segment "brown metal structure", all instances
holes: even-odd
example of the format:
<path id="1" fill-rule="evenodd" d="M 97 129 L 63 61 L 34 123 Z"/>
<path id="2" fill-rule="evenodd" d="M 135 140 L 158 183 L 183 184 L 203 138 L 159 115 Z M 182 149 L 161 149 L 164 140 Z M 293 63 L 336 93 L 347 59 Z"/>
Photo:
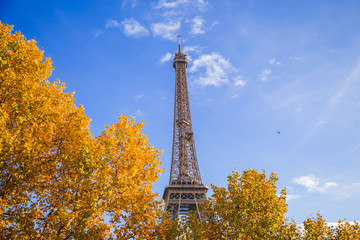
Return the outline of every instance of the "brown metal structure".
<path id="1" fill-rule="evenodd" d="M 194 136 L 192 125 L 188 91 L 186 74 L 186 70 L 188 61 L 185 54 L 181 53 L 180 35 L 179 37 L 179 51 L 175 55 L 173 62 L 173 66 L 175 70 L 175 93 L 174 116 L 173 141 L 171 167 L 169 184 L 165 189 L 163 196 L 163 198 L 166 202 L 169 213 L 172 219 L 178 218 L 180 215 L 184 215 L 190 211 L 196 211 L 199 217 L 200 217 L 198 205 L 206 200 L 206 193 L 208 189 L 202 182 L 201 178 L 195 149 Z"/>

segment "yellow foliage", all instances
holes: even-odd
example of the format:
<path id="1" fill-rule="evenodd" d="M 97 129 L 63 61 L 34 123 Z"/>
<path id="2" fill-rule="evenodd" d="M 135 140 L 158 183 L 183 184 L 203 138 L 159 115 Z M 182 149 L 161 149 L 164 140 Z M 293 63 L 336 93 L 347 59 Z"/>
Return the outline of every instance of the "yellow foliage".
<path id="1" fill-rule="evenodd" d="M 268 179 L 264 171 L 260 173 L 253 169 L 245 170 L 242 175 L 235 171 L 228 176 L 228 183 L 227 187 L 218 187 L 212 185 L 213 195 L 205 202 L 200 207 L 201 219 L 198 218 L 195 213 L 188 214 L 177 222 L 173 222 L 167 233 L 170 239 L 179 239 L 183 240 L 188 239 L 210 240 L 227 239 L 249 240 L 258 239 L 276 239 L 280 240 L 299 239 L 318 240 L 322 239 L 335 240 L 342 239 L 351 240 L 360 239 L 360 226 L 358 222 L 351 223 L 339 221 L 337 227 L 329 227 L 319 213 L 316 218 L 308 218 L 304 223 L 304 230 L 300 232 L 300 227 L 292 220 L 286 219 L 284 215 L 287 209 L 286 201 L 286 193 L 285 189 L 281 189 L 281 194 L 277 194 L 276 180 L 278 180 L 277 176 L 273 172 Z"/>
<path id="2" fill-rule="evenodd" d="M 212 185 L 213 195 L 200 207 L 202 215 L 201 222 L 197 219 L 195 214 L 190 214 L 180 222 L 180 227 L 183 239 L 297 239 L 300 233 L 294 222 L 288 221 L 284 216 L 287 209 L 285 188 L 278 197 L 277 193 L 276 182 L 278 178 L 273 172 L 268 179 L 264 173 L 259 173 L 254 169 L 245 170 L 242 175 L 235 171 L 228 176 L 228 183 L 227 187 L 217 187 Z"/>
<path id="3" fill-rule="evenodd" d="M 342 239 L 355 240 L 360 239 L 360 226 L 359 222 L 355 222 L 352 224 L 351 224 L 348 222 L 346 222 L 338 221 L 338 225 L 337 226 L 334 230 L 333 233 L 334 235 L 334 239 Z"/>
<path id="4" fill-rule="evenodd" d="M 0 239 L 66 239 L 70 238 L 81 239 L 130 238 L 153 239 L 163 231 L 159 222 L 163 214 L 160 202 L 155 200 L 156 196 L 152 191 L 152 185 L 163 170 L 159 168 L 160 164 L 159 158 L 161 153 L 149 144 L 147 138 L 142 132 L 143 123 L 135 123 L 132 117 L 119 116 L 119 122 L 108 127 L 97 138 L 90 134 L 90 120 L 84 113 L 83 106 L 75 106 L 73 94 L 64 92 L 65 85 L 58 80 L 51 83 L 48 79 L 53 69 L 51 59 L 45 58 L 34 40 L 28 40 L 18 32 L 11 34 L 12 27 L 0 23 L 0 235 Z"/>
<path id="5" fill-rule="evenodd" d="M 360 239 L 360 226 L 358 222 L 355 222 L 352 224 L 348 222 L 338 221 L 337 227 L 330 227 L 319 213 L 318 213 L 316 217 L 310 218 L 304 221 L 304 232 L 303 239 L 315 240 L 326 239 L 333 240 L 342 239 L 351 240 Z"/>
<path id="6" fill-rule="evenodd" d="M 328 238 L 332 235 L 331 231 L 331 228 L 327 225 L 325 221 L 319 213 L 316 218 L 309 218 L 305 221 L 304 222 L 304 239 L 330 239 Z"/>

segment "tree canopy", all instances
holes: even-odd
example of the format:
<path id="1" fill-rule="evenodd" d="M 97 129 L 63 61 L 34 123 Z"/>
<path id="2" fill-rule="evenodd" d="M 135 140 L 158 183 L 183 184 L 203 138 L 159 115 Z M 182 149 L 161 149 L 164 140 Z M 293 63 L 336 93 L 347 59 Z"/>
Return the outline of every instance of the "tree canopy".
<path id="1" fill-rule="evenodd" d="M 117 237 L 124 239 L 137 237 L 144 239 L 154 238 L 155 234 L 159 234 L 159 223 L 163 212 L 160 202 L 155 199 L 157 195 L 152 192 L 152 185 L 162 171 L 159 159 L 161 152 L 149 144 L 147 138 L 142 132 L 143 122 L 137 124 L 132 117 L 120 116 L 118 123 L 107 126 L 100 136 L 94 137 L 90 132 L 90 118 L 84 114 L 84 107 L 75 105 L 73 93 L 65 93 L 65 84 L 57 80 L 53 82 L 48 81 L 53 69 L 51 58 L 46 58 L 34 40 L 27 40 L 20 32 L 12 33 L 12 26 L 0 24 L 0 237 L 8 239 L 18 238 L 25 239 L 33 238 L 54 239 L 83 238 L 87 237 L 93 239 Z"/>
<path id="2" fill-rule="evenodd" d="M 338 221 L 335 227 L 328 224 L 319 213 L 314 217 L 310 217 L 303 222 L 303 227 L 297 224 L 292 220 L 284 217 L 287 210 L 286 197 L 286 189 L 281 189 L 279 195 L 276 185 L 278 178 L 273 172 L 267 179 L 264 171 L 260 173 L 254 169 L 248 169 L 241 174 L 235 171 L 228 176 L 228 183 L 226 187 L 219 187 L 212 185 L 213 195 L 204 203 L 200 207 L 201 218 L 198 218 L 196 213 L 192 212 L 181 218 L 181 221 L 173 221 L 171 226 L 167 230 L 167 236 L 171 239 L 237 239 L 241 240 L 264 239 L 305 239 L 313 240 L 320 239 L 336 240 L 339 239 L 360 239 L 360 226 L 358 222 L 351 223 L 344 221 Z"/>
<path id="3" fill-rule="evenodd" d="M 242 175 L 235 171 L 228 176 L 228 183 L 227 187 L 219 187 L 212 185 L 213 195 L 200 207 L 201 211 L 201 222 L 197 219 L 195 214 L 193 213 L 184 218 L 179 227 L 183 239 L 287 239 L 291 239 L 299 235 L 299 231 L 294 223 L 286 219 L 284 215 L 287 210 L 285 189 L 281 189 L 281 194 L 277 195 L 276 181 L 279 179 L 273 172 L 268 179 L 264 172 L 260 173 L 253 169 L 245 170 Z"/>
<path id="4" fill-rule="evenodd" d="M 172 227 L 168 227 L 168 233 L 169 239 L 212 239 L 237 239 L 241 240 L 264 239 L 307 239 L 311 240 L 320 239 L 326 239 L 330 240 L 341 239 L 360 239 L 360 226 L 358 222 L 351 223 L 343 221 L 339 221 L 336 226 L 329 226 L 319 213 L 316 217 L 311 217 L 305 220 L 303 224 L 303 228 L 292 220 L 284 217 L 287 210 L 286 197 L 286 189 L 281 189 L 279 195 L 276 185 L 278 178 L 273 172 L 267 179 L 264 171 L 261 173 L 253 169 L 249 169 L 240 174 L 234 170 L 228 177 L 228 183 L 226 187 L 219 187 L 212 185 L 213 195 L 204 203 L 200 207 L 201 218 L 198 218 L 196 213 L 190 213 L 184 217 L 179 221 L 174 221 Z"/>

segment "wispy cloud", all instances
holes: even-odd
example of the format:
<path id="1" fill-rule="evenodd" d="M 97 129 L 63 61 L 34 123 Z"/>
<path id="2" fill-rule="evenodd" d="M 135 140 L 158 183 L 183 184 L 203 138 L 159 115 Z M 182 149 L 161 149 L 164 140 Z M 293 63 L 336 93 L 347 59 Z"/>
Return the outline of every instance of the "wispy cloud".
<path id="1" fill-rule="evenodd" d="M 303 186 L 310 192 L 325 192 L 331 188 L 333 187 L 337 187 L 338 185 L 337 183 L 333 182 L 327 182 L 322 185 L 320 183 L 320 179 L 316 177 L 313 175 L 306 175 L 308 176 L 297 177 L 299 178 L 294 178 L 293 181 L 295 183 Z"/>
<path id="2" fill-rule="evenodd" d="M 111 19 L 107 19 L 105 22 L 105 29 L 112 28 L 118 28 L 120 27 L 120 23 L 116 20 Z"/>
<path id="3" fill-rule="evenodd" d="M 176 36 L 181 26 L 181 25 L 180 21 L 171 21 L 167 22 L 163 22 L 155 23 L 151 25 L 151 29 L 153 33 L 155 36 L 159 36 L 165 39 L 171 40 L 175 41 L 177 39 Z"/>
<path id="4" fill-rule="evenodd" d="M 271 69 L 265 69 L 264 71 L 259 74 L 259 79 L 262 81 L 267 81 L 268 79 L 268 77 L 271 73 L 272 72 Z"/>
<path id="5" fill-rule="evenodd" d="M 211 28 L 220 23 L 217 21 L 213 21 L 212 25 L 209 27 Z"/>
<path id="6" fill-rule="evenodd" d="M 355 182 L 351 183 L 341 184 L 339 188 L 336 188 L 336 190 L 333 194 L 333 198 L 336 199 L 346 199 L 355 198 L 360 199 L 360 182 Z"/>
<path id="7" fill-rule="evenodd" d="M 300 195 L 288 194 L 286 196 L 286 200 L 292 200 L 297 199 L 301 197 Z"/>
<path id="8" fill-rule="evenodd" d="M 295 109 L 295 111 L 300 113 L 301 112 L 303 111 L 303 107 L 301 106 L 297 106 Z"/>
<path id="9" fill-rule="evenodd" d="M 173 56 L 174 55 L 169 52 L 167 52 L 160 60 L 160 62 L 161 64 L 165 62 L 170 61 Z"/>
<path id="10" fill-rule="evenodd" d="M 229 73 L 230 72 L 235 70 L 229 61 L 219 54 L 215 52 L 214 53 L 201 55 L 198 59 L 194 60 L 189 72 L 193 73 L 200 72 L 200 73 L 196 81 L 199 85 L 205 86 L 208 85 L 219 86 L 225 83 L 228 83 Z"/>
<path id="11" fill-rule="evenodd" d="M 198 54 L 201 53 L 202 49 L 198 46 L 185 46 L 182 51 L 185 53 L 188 53 L 193 52 Z"/>
<path id="12" fill-rule="evenodd" d="M 266 102 L 267 107 L 269 107 L 272 109 L 282 109 L 288 111 L 288 110 L 295 111 L 299 113 L 304 110 L 303 109 L 303 105 L 304 99 L 308 97 L 308 96 L 309 95 L 300 93 L 298 90 L 300 87 L 300 81 L 296 80 L 298 81 L 292 81 L 283 85 L 278 89 L 275 91 L 270 92 L 266 94 L 262 95 L 263 99 L 262 101 Z"/>
<path id="13" fill-rule="evenodd" d="M 137 21 L 135 19 L 131 18 L 127 19 L 124 19 L 121 23 L 124 29 L 123 29 L 126 36 L 142 37 L 145 36 L 149 35 L 149 31 Z"/>
<path id="14" fill-rule="evenodd" d="M 176 0 L 172 1 L 164 0 L 159 0 L 159 1 L 155 8 L 163 8 L 168 9 L 180 7 L 191 5 L 200 8 L 202 8 L 206 6 L 207 2 L 203 0 Z"/>
<path id="15" fill-rule="evenodd" d="M 144 95 L 142 94 L 138 94 L 134 96 L 134 99 L 137 100 L 144 97 Z"/>
<path id="16" fill-rule="evenodd" d="M 352 154 L 357 150 L 360 148 L 360 142 L 356 144 L 345 156 L 346 157 L 350 156 Z"/>
<path id="17" fill-rule="evenodd" d="M 135 111 L 134 115 L 135 117 L 139 117 L 143 115 L 143 112 L 140 110 L 136 110 L 138 111 Z"/>
<path id="18" fill-rule="evenodd" d="M 360 199 L 360 182 L 349 182 L 349 179 L 339 179 L 338 177 L 336 182 L 332 181 L 325 181 L 327 182 L 322 181 L 317 177 L 311 174 L 310 175 L 294 178 L 292 182 L 299 185 L 304 186 L 309 193 L 317 193 L 315 192 L 325 193 L 333 199 L 349 199 L 353 198 Z"/>
<path id="19" fill-rule="evenodd" d="M 360 59 L 357 64 L 352 70 L 348 77 L 343 81 L 343 83 L 336 93 L 333 96 L 332 94 L 332 98 L 329 100 L 328 105 L 329 108 L 333 107 L 339 104 L 350 90 L 351 90 L 351 86 L 353 83 L 358 81 L 360 77 Z"/>
<path id="20" fill-rule="evenodd" d="M 189 63 L 192 62 L 193 59 L 192 58 L 189 54 L 191 53 L 200 54 L 202 50 L 202 48 L 198 46 L 186 46 L 182 49 L 182 53 L 183 52 L 187 54 L 187 56 Z"/>
<path id="21" fill-rule="evenodd" d="M 323 120 L 319 120 L 315 123 L 315 127 L 318 128 L 324 124 L 325 124 L 325 121 Z"/>
<path id="22" fill-rule="evenodd" d="M 130 4 L 131 7 L 134 8 L 138 5 L 138 0 L 124 0 L 122 1 L 122 5 L 123 9 L 127 4 Z"/>
<path id="23" fill-rule="evenodd" d="M 213 27 L 217 24 L 218 24 L 218 21 L 214 21 L 211 25 L 212 26 L 205 26 L 205 20 L 200 16 L 196 16 L 190 20 L 186 21 L 191 24 L 191 29 L 190 34 L 195 35 L 203 34 L 210 30 Z"/>
<path id="24" fill-rule="evenodd" d="M 203 25 L 205 21 L 204 21 L 202 17 L 198 16 L 197 16 L 193 18 L 191 22 L 192 22 L 191 34 L 197 35 L 200 34 L 204 34 L 205 32 L 203 28 Z"/>
<path id="25" fill-rule="evenodd" d="M 301 61 L 305 60 L 305 57 L 303 56 L 291 56 L 290 55 L 289 60 L 294 61 Z"/>
<path id="26" fill-rule="evenodd" d="M 233 79 L 234 83 L 234 85 L 238 87 L 242 87 L 246 85 L 246 81 L 244 80 L 243 79 L 241 75 L 239 75 Z"/>
<path id="27" fill-rule="evenodd" d="M 95 38 L 96 38 L 103 33 L 103 30 L 99 29 L 94 29 L 93 32 L 94 30 Z"/>
<path id="28" fill-rule="evenodd" d="M 345 97 L 352 89 L 353 84 L 358 82 L 360 78 L 360 60 L 359 60 L 348 76 L 344 79 L 345 80 L 341 79 L 341 85 L 334 94 L 332 94 L 326 105 L 317 117 L 317 119 L 314 123 L 305 134 L 299 142 L 297 146 L 298 147 L 302 146 L 308 139 L 314 135 L 323 124 L 318 124 L 321 122 L 323 123 L 327 121 L 337 108 L 342 102 Z"/>
<path id="29" fill-rule="evenodd" d="M 277 59 L 273 58 L 268 61 L 270 64 L 281 65 L 281 64 L 282 63 L 275 60 Z"/>

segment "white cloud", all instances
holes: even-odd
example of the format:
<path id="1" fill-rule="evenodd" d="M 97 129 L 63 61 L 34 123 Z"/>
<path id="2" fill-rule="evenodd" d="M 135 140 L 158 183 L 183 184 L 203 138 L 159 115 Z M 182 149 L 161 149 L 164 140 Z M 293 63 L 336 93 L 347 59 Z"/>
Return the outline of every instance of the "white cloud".
<path id="1" fill-rule="evenodd" d="M 124 19 L 121 23 L 122 27 L 123 25 L 125 35 L 127 36 L 131 36 L 138 37 L 147 36 L 149 33 L 149 31 L 139 23 L 139 22 L 132 18 L 128 18 L 130 19 Z"/>
<path id="2" fill-rule="evenodd" d="M 315 125 L 316 128 L 318 128 L 324 124 L 326 122 L 323 120 L 318 120 Z"/>
<path id="3" fill-rule="evenodd" d="M 182 11 L 171 9 L 172 10 L 167 10 L 162 13 L 162 16 L 166 18 L 167 19 L 171 19 L 171 18 L 185 15 L 185 13 L 186 12 Z"/>
<path id="4" fill-rule="evenodd" d="M 201 70 L 200 75 L 196 81 L 200 85 L 204 86 L 208 85 L 219 86 L 225 83 L 229 83 L 228 76 L 229 72 L 236 70 L 232 67 L 231 63 L 219 54 L 215 52 L 214 53 L 201 55 L 198 59 L 194 60 L 189 72 L 194 73 Z"/>
<path id="5" fill-rule="evenodd" d="M 275 58 L 273 58 L 269 60 L 269 63 L 272 64 L 281 65 L 281 63 L 276 61 Z"/>
<path id="6" fill-rule="evenodd" d="M 185 46 L 182 51 L 185 53 L 191 53 L 189 52 L 199 53 L 201 52 L 201 48 L 198 46 Z"/>
<path id="7" fill-rule="evenodd" d="M 288 194 L 286 196 L 286 200 L 292 200 L 300 198 L 302 196 L 298 195 Z"/>
<path id="8" fill-rule="evenodd" d="M 205 32 L 203 29 L 203 25 L 205 21 L 199 16 L 197 16 L 192 19 L 192 26 L 191 33 L 195 35 L 202 34 L 206 33 Z"/>
<path id="9" fill-rule="evenodd" d="M 136 95 L 135 95 L 134 99 L 137 100 L 145 96 L 142 94 L 138 94 Z"/>
<path id="10" fill-rule="evenodd" d="M 149 35 L 149 31 L 137 21 L 136 20 L 132 18 L 127 18 L 129 19 L 124 19 L 120 24 L 117 20 L 109 19 L 105 21 L 105 29 L 114 28 L 118 28 L 123 27 L 123 30 L 126 36 L 129 36 L 140 37 Z M 96 37 L 102 33 L 101 29 L 95 33 L 95 37 Z"/>
<path id="11" fill-rule="evenodd" d="M 246 81 L 244 81 L 241 75 L 239 75 L 233 79 L 234 81 L 234 85 L 240 87 L 244 86 L 246 85 Z"/>
<path id="12" fill-rule="evenodd" d="M 137 6 L 138 2 L 138 0 L 131 0 L 131 4 L 132 8 L 135 8 Z"/>
<path id="13" fill-rule="evenodd" d="M 143 112 L 140 110 L 138 110 L 134 113 L 135 117 L 139 117 L 143 115 Z"/>
<path id="14" fill-rule="evenodd" d="M 313 125 L 306 133 L 303 137 L 298 144 L 298 147 L 302 146 L 309 138 L 313 136 L 316 132 L 324 124 L 319 124 L 319 122 L 329 119 L 331 119 L 331 115 L 336 112 L 336 108 L 344 102 L 344 100 L 353 89 L 355 83 L 357 83 L 360 78 L 360 59 L 358 61 L 347 77 L 344 79 L 340 79 L 341 85 L 334 94 L 332 94 L 326 105 L 319 115 L 317 119 Z"/>
<path id="15" fill-rule="evenodd" d="M 298 106 L 295 110 L 297 112 L 302 112 L 303 110 L 302 106 Z"/>
<path id="16" fill-rule="evenodd" d="M 165 39 L 171 40 L 175 40 L 177 39 L 176 37 L 177 33 L 181 26 L 181 23 L 178 21 L 171 21 L 166 23 L 162 22 L 153 24 L 151 26 L 152 31 L 155 36 L 159 36 Z"/>
<path id="17" fill-rule="evenodd" d="M 122 5 L 122 7 L 125 7 L 129 2 L 131 6 L 133 8 L 135 8 L 138 4 L 138 0 L 123 0 Z"/>
<path id="18" fill-rule="evenodd" d="M 346 79 L 342 80 L 342 84 L 335 94 L 334 93 L 328 103 L 328 108 L 332 108 L 339 104 L 352 88 L 352 84 L 355 83 L 357 83 L 360 77 L 360 59 L 357 64 Z"/>
<path id="19" fill-rule="evenodd" d="M 261 81 L 267 81 L 268 79 L 268 77 L 271 73 L 272 72 L 271 69 L 265 69 L 261 74 L 260 72 L 259 77 Z"/>
<path id="20" fill-rule="evenodd" d="M 211 25 L 210 27 L 205 27 L 205 20 L 200 16 L 195 16 L 194 18 L 189 21 L 186 21 L 191 23 L 191 29 L 190 33 L 194 35 L 204 34 L 205 32 L 209 30 L 217 24 L 218 24 L 218 21 L 214 21 Z"/>
<path id="21" fill-rule="evenodd" d="M 359 182 L 356 182 L 352 183 L 345 183 L 341 184 L 339 188 L 337 188 L 335 192 L 333 194 L 333 198 L 336 199 L 348 199 L 355 198 L 360 199 L 360 184 Z"/>
<path id="22" fill-rule="evenodd" d="M 305 57 L 303 56 L 291 56 L 290 55 L 289 60 L 296 61 L 301 61 L 305 60 Z"/>
<path id="23" fill-rule="evenodd" d="M 174 55 L 169 52 L 168 52 L 160 59 L 160 63 L 164 63 L 165 62 L 170 61 L 173 56 Z"/>
<path id="24" fill-rule="evenodd" d="M 173 8 L 186 4 L 190 3 L 189 2 L 189 0 L 179 0 L 171 1 L 163 0 L 159 0 L 158 5 L 157 4 L 156 8 Z"/>
<path id="25" fill-rule="evenodd" d="M 350 155 L 356 151 L 356 150 L 360 148 L 360 142 L 356 144 L 345 156 L 346 157 L 350 156 Z"/>
<path id="26" fill-rule="evenodd" d="M 213 22 L 210 28 L 211 28 L 216 25 L 220 23 L 217 21 L 213 21 Z"/>
<path id="27" fill-rule="evenodd" d="M 164 0 L 159 0 L 158 5 L 154 8 L 163 8 L 167 9 L 181 7 L 185 6 L 192 5 L 199 8 L 202 8 L 206 6 L 207 2 L 203 0 L 176 0 L 172 1 Z"/>
<path id="28" fill-rule="evenodd" d="M 103 31 L 99 29 L 95 29 L 94 31 L 95 35 L 95 39 L 96 38 L 103 33 Z"/>
<path id="29" fill-rule="evenodd" d="M 303 186 L 306 187 L 307 191 L 312 192 L 325 192 L 331 188 L 333 187 L 337 187 L 338 185 L 337 183 L 333 182 L 326 182 L 325 184 L 321 185 L 320 184 L 319 178 L 316 177 L 312 175 L 306 175 L 308 176 L 297 177 L 299 178 L 294 178 L 293 181 L 295 183 Z"/>
<path id="30" fill-rule="evenodd" d="M 111 28 L 116 28 L 120 27 L 120 23 L 117 21 L 112 19 L 108 19 L 107 21 L 106 19 L 105 26 L 106 29 Z"/>

